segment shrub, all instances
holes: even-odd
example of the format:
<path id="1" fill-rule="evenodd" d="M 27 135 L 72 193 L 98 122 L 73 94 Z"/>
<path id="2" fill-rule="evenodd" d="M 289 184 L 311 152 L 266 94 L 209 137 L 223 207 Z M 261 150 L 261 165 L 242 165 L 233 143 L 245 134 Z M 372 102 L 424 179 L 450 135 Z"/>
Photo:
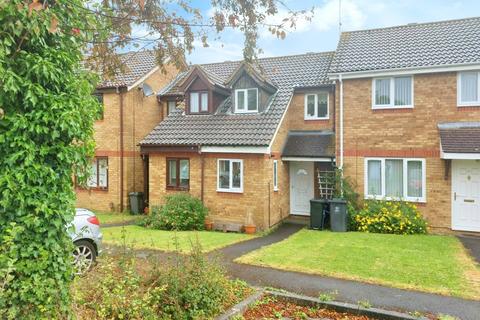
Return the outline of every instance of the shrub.
<path id="1" fill-rule="evenodd" d="M 243 281 L 232 281 L 227 278 L 224 271 L 219 264 L 208 260 L 201 254 L 199 246 L 196 246 L 192 255 L 179 255 L 174 262 L 174 267 L 164 270 L 159 270 L 158 275 L 154 277 L 153 281 L 162 285 L 162 290 L 158 290 L 149 295 L 149 303 L 157 307 L 156 312 L 163 319 L 212 319 L 226 308 L 224 307 L 233 305 L 244 298 L 251 291 Z"/>
<path id="2" fill-rule="evenodd" d="M 427 231 L 427 224 L 417 209 L 416 205 L 401 201 L 369 200 L 364 203 L 363 208 L 352 216 L 352 220 L 353 228 L 358 231 L 377 233 L 402 234 L 425 234 Z"/>
<path id="3" fill-rule="evenodd" d="M 187 193 L 177 193 L 175 194 L 166 196 L 166 204 L 160 207 L 153 207 L 151 214 L 143 219 L 139 221 L 139 225 L 155 229 L 170 230 L 203 230 L 205 220 L 208 210 L 198 198 L 193 197 Z"/>
<path id="4" fill-rule="evenodd" d="M 214 260 L 209 260 L 201 254 L 199 244 L 194 244 L 193 249 L 190 255 L 179 255 L 161 265 L 152 256 L 139 263 L 126 250 L 120 257 L 104 259 L 95 270 L 84 277 L 76 279 L 73 287 L 74 307 L 78 319 L 209 319 L 213 318 L 226 309 L 244 299 L 253 290 L 241 281 L 228 279 L 223 270 Z"/>

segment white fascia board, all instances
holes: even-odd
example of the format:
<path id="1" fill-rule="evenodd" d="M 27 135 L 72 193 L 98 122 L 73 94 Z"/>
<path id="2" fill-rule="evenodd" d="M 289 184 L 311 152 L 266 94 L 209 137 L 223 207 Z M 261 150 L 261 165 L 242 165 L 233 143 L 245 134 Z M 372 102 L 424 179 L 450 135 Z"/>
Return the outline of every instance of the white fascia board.
<path id="1" fill-rule="evenodd" d="M 368 78 L 372 77 L 393 76 L 419 74 L 462 71 L 480 70 L 480 64 L 476 63 L 470 64 L 461 64 L 446 66 L 438 66 L 418 67 L 397 69 L 383 70 L 372 70 L 353 72 L 342 72 L 341 74 L 343 79 Z M 330 80 L 338 80 L 340 73 L 329 73 L 328 76 Z"/>
<path id="2" fill-rule="evenodd" d="M 443 159 L 460 160 L 480 160 L 480 153 L 446 153 L 442 151 L 440 156 L 442 160 Z"/>
<path id="3" fill-rule="evenodd" d="M 282 161 L 290 161 L 309 162 L 334 162 L 335 160 L 335 158 L 323 158 L 297 157 L 281 157 Z"/>
<path id="4" fill-rule="evenodd" d="M 127 91 L 130 91 L 131 89 L 136 87 L 140 85 L 141 84 L 153 74 L 157 71 L 158 71 L 160 67 L 158 65 L 156 66 L 146 74 L 140 78 L 133 84 L 132 85 L 127 87 Z"/>
<path id="5" fill-rule="evenodd" d="M 270 154 L 270 147 L 266 146 L 210 146 L 203 146 L 200 148 L 200 152 L 205 153 L 235 153 L 242 154 L 240 153 L 253 154 Z"/>

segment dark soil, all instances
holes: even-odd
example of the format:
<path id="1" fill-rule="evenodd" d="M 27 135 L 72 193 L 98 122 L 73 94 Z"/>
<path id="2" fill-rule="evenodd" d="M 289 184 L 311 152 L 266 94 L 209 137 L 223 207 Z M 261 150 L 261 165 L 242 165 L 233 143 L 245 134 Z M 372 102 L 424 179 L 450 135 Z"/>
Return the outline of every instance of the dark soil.
<path id="1" fill-rule="evenodd" d="M 298 320 L 308 319 L 312 318 L 317 319 L 346 320 L 369 320 L 373 319 L 366 316 L 358 315 L 313 307 L 308 307 L 297 305 L 293 303 L 281 301 L 269 296 L 266 296 L 250 307 L 243 315 L 244 320 L 269 319 L 282 319 L 286 318 Z"/>

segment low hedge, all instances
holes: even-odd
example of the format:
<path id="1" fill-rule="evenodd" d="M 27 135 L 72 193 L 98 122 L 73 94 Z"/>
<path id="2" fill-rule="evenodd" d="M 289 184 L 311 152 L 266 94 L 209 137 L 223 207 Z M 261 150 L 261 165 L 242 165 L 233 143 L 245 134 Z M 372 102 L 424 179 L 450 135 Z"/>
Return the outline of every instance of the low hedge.
<path id="1" fill-rule="evenodd" d="M 416 205 L 407 202 L 401 201 L 371 200 L 367 200 L 359 211 L 353 214 L 351 218 L 353 229 L 358 231 L 376 233 L 401 234 L 423 234 L 427 233 L 427 223 L 420 213 Z"/>
<path id="2" fill-rule="evenodd" d="M 165 205 L 158 207 L 153 207 L 150 215 L 139 221 L 139 225 L 153 229 L 168 230 L 203 230 L 204 226 L 205 218 L 208 214 L 208 210 L 199 199 L 194 197 L 187 193 L 176 193 L 165 197 Z"/>

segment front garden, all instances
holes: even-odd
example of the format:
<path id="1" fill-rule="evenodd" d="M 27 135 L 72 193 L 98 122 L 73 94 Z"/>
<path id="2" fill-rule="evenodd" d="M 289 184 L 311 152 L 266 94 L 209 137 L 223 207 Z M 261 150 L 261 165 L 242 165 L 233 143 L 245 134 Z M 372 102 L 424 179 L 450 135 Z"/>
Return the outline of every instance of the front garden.
<path id="1" fill-rule="evenodd" d="M 452 236 L 376 234 L 356 232 L 336 233 L 325 231 L 302 230 L 283 241 L 239 257 L 235 262 L 271 267 L 285 270 L 296 271 L 387 285 L 400 288 L 411 289 L 475 299 L 480 299 L 480 288 L 478 282 L 480 275 L 480 269 L 467 254 L 458 239 Z"/>
<path id="2" fill-rule="evenodd" d="M 238 233 L 228 233 L 213 231 L 174 231 L 150 229 L 140 226 L 135 226 L 130 226 L 104 228 L 102 231 L 104 235 L 104 243 L 108 245 L 121 245 L 125 244 L 135 249 L 150 249 L 170 252 L 174 251 L 187 252 L 193 244 L 198 242 L 203 252 L 208 252 L 217 249 L 242 241 L 252 239 L 256 236 Z"/>

